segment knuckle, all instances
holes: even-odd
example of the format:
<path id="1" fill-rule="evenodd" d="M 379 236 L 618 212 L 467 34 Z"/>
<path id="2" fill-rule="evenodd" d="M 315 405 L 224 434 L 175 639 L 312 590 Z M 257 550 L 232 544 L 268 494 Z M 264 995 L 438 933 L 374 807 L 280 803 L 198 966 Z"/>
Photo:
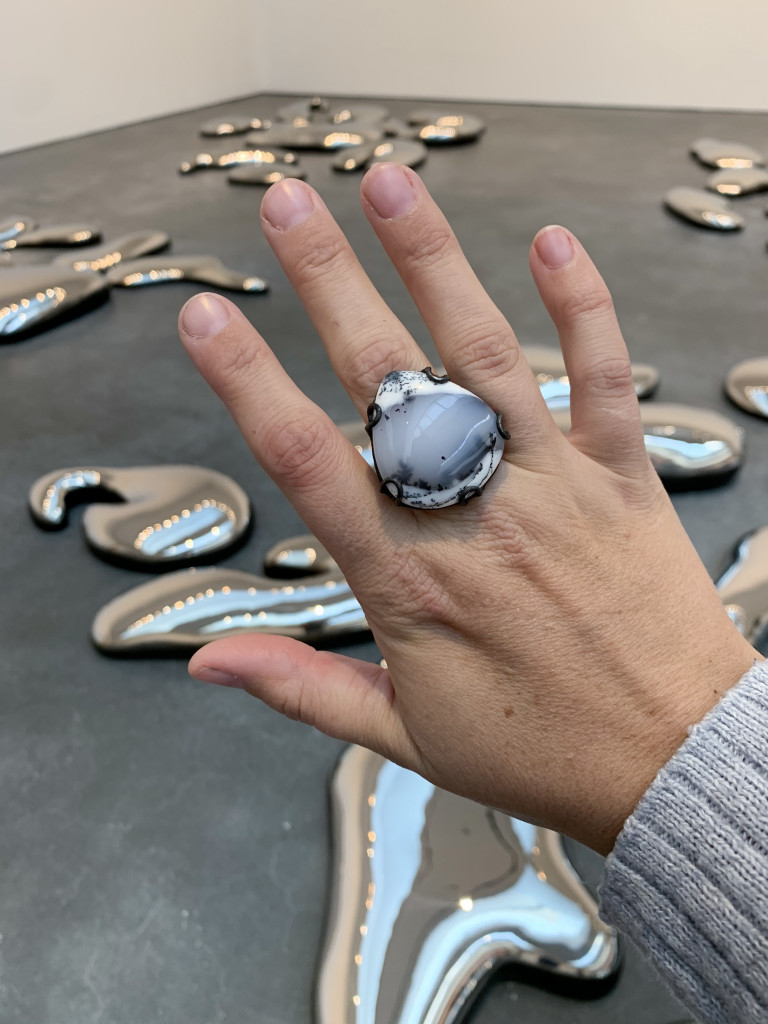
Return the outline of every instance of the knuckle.
<path id="1" fill-rule="evenodd" d="M 619 397 L 624 397 L 635 394 L 631 366 L 628 359 L 617 356 L 603 359 L 591 368 L 586 378 L 586 384 L 592 393 L 598 395 L 609 395 Z"/>
<path id="2" fill-rule="evenodd" d="M 406 631 L 412 630 L 416 621 L 448 624 L 456 620 L 455 602 L 449 594 L 444 582 L 429 563 L 416 551 L 401 551 L 393 562 L 391 573 L 391 585 L 394 593 L 401 595 L 398 603 L 402 609 L 401 616 L 401 624 Z"/>
<path id="3" fill-rule="evenodd" d="M 410 366 L 410 356 L 405 345 L 394 342 L 390 338 L 375 334 L 370 337 L 362 339 L 355 354 L 355 377 L 358 384 L 363 390 L 374 394 L 383 377 L 393 369 Z"/>
<path id="4" fill-rule="evenodd" d="M 299 284 L 310 284 L 314 281 L 335 272 L 349 259 L 349 252 L 346 242 L 342 237 L 335 235 L 310 238 L 302 252 L 295 257 L 291 270 L 294 280 Z"/>
<path id="5" fill-rule="evenodd" d="M 265 439 L 266 450 L 270 453 L 271 464 L 274 472 L 280 479 L 292 487 L 311 487 L 333 477 L 332 462 L 337 447 L 332 432 L 322 421 L 304 414 L 295 416 L 288 422 L 282 421 L 268 429 Z"/>
<path id="6" fill-rule="evenodd" d="M 611 296 L 606 287 L 599 287 L 573 292 L 562 302 L 561 315 L 566 322 L 575 322 L 586 320 L 602 319 L 614 315 L 614 304 Z"/>
<path id="7" fill-rule="evenodd" d="M 514 369 L 520 358 L 520 351 L 515 342 L 514 336 L 508 325 L 497 322 L 474 321 L 462 332 L 459 326 L 462 340 L 462 359 L 472 366 L 473 371 L 478 371 L 484 376 L 491 378 Z"/>
<path id="8" fill-rule="evenodd" d="M 254 343 L 253 339 L 238 334 L 219 349 L 220 355 L 216 368 L 217 390 L 228 395 L 237 394 L 247 389 L 248 382 L 259 370 L 267 354 L 264 343 Z"/>
<path id="9" fill-rule="evenodd" d="M 411 269 L 416 271 L 432 267 L 436 264 L 443 262 L 452 252 L 454 244 L 454 237 L 448 225 L 437 225 L 427 228 L 423 228 L 418 235 L 406 248 L 402 258 L 406 269 Z"/>

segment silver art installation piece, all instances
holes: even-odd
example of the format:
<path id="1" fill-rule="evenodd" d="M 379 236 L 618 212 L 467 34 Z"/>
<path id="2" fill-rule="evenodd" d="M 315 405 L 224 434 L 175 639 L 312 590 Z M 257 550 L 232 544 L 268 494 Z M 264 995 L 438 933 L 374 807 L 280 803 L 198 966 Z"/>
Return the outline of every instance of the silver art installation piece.
<path id="1" fill-rule="evenodd" d="M 677 404 L 659 403 L 641 403 L 640 408 L 644 431 L 645 446 L 652 464 L 662 480 L 669 489 L 694 489 L 723 483 L 740 467 L 743 457 L 744 431 L 725 416 L 712 410 Z M 565 433 L 570 429 L 570 417 L 568 408 L 551 408 L 551 413 L 558 427 Z"/>
<path id="2" fill-rule="evenodd" d="M 768 647 L 768 571 L 768 527 L 762 527 L 751 532 L 741 539 L 736 547 L 732 562 L 716 582 L 717 590 L 727 613 L 742 635 L 764 655 Z"/>
<path id="3" fill-rule="evenodd" d="M 285 124 L 277 123 L 268 130 L 246 137 L 246 145 L 284 147 L 290 149 L 329 151 L 381 141 L 384 134 L 382 128 L 369 123 L 353 127 L 343 125 L 337 126 L 313 122 L 306 125 Z"/>
<path id="4" fill-rule="evenodd" d="M 269 289 L 269 284 L 263 278 L 243 274 L 227 267 L 217 258 L 210 255 L 178 255 L 168 254 L 162 257 L 148 258 L 121 263 L 108 272 L 106 277 L 110 285 L 127 288 L 161 284 L 178 281 L 191 281 L 229 290 L 252 293 L 263 293 Z"/>
<path id="5" fill-rule="evenodd" d="M 34 230 L 37 226 L 37 222 L 25 216 L 18 215 L 14 215 L 0 220 L 0 244 L 13 240 L 26 231 Z"/>
<path id="6" fill-rule="evenodd" d="M 170 238 L 165 232 L 153 230 L 145 230 L 131 233 L 86 249 L 80 250 L 74 255 L 68 253 L 58 256 L 53 262 L 58 265 L 68 266 L 77 271 L 106 271 L 124 261 L 166 249 L 170 244 Z"/>
<path id="7" fill-rule="evenodd" d="M 91 271 L 79 272 L 67 267 L 46 264 L 3 270 L 0 274 L 0 342 L 14 341 L 80 314 L 106 300 L 109 294 L 109 285 L 104 275 Z"/>
<path id="8" fill-rule="evenodd" d="M 53 225 L 32 229 L 26 229 L 0 242 L 0 249 L 9 250 L 20 248 L 36 248 L 81 246 L 97 242 L 101 239 L 101 231 L 95 227 L 79 224 L 66 224 L 64 225 Z"/>
<path id="9" fill-rule="evenodd" d="M 259 166 L 278 164 L 289 164 L 297 162 L 295 154 L 288 152 L 279 154 L 267 149 L 257 148 L 251 148 L 232 151 L 222 154 L 199 153 L 190 161 L 184 161 L 179 168 L 180 173 L 187 174 L 206 169 L 229 169 L 244 165 Z M 250 140 L 245 141 L 250 145 Z"/>
<path id="10" fill-rule="evenodd" d="M 346 148 L 341 151 L 334 159 L 332 165 L 336 171 L 351 172 L 361 170 L 370 165 L 383 162 L 392 162 L 416 168 L 427 159 L 428 153 L 426 147 L 419 141 L 403 139 L 386 139 L 381 142 Z"/>
<path id="11" fill-rule="evenodd" d="M 520 965 L 538 971 L 543 984 L 554 975 L 593 983 L 611 978 L 619 968 L 620 956 L 616 934 L 598 917 L 598 907 L 569 861 L 560 835 L 443 791 L 416 775 L 361 747 L 351 746 L 342 756 L 332 782 L 334 867 L 330 911 L 316 994 L 317 1024 L 460 1024 L 490 977 L 504 965 Z"/>
<path id="12" fill-rule="evenodd" d="M 734 210 L 729 201 L 707 190 L 688 187 L 676 187 L 667 192 L 664 198 L 664 204 L 670 211 L 685 220 L 698 226 L 720 231 L 731 231 L 743 229 L 745 223 L 744 218 Z"/>
<path id="13" fill-rule="evenodd" d="M 241 166 L 229 172 L 227 179 L 231 184 L 268 186 L 287 178 L 294 178 L 303 179 L 307 176 L 305 170 L 297 164 L 277 164 L 261 165 L 263 166 Z"/>
<path id="14" fill-rule="evenodd" d="M 768 170 L 758 167 L 745 168 L 725 169 L 716 171 L 707 179 L 706 188 L 726 196 L 738 197 L 768 190 Z"/>
<path id="15" fill-rule="evenodd" d="M 120 469 L 97 467 L 59 469 L 40 477 L 29 491 L 29 509 L 37 525 L 50 529 L 61 529 L 67 522 L 68 508 L 74 504 L 90 503 L 83 516 L 83 528 L 87 541 L 96 552 L 110 560 L 154 570 L 189 562 L 210 560 L 235 547 L 246 537 L 251 521 L 250 501 L 244 491 L 229 477 L 216 471 L 196 466 L 168 465 Z"/>
<path id="16" fill-rule="evenodd" d="M 481 119 L 473 115 L 435 110 L 418 110 L 410 113 L 407 118 L 408 123 L 418 128 L 418 138 L 428 144 L 438 144 L 475 141 L 485 130 L 486 126 Z"/>
<path id="17" fill-rule="evenodd" d="M 548 408 L 570 407 L 570 384 L 562 354 L 559 349 L 552 347 L 529 345 L 523 347 L 523 353 L 536 379 Z M 657 388 L 660 380 L 659 372 L 656 368 L 648 364 L 632 362 L 631 370 L 636 393 L 639 399 L 644 399 L 653 395 Z"/>
<path id="18" fill-rule="evenodd" d="M 702 138 L 691 144 L 690 153 L 704 166 L 715 168 L 748 168 L 760 166 L 764 166 L 766 161 L 763 155 L 751 147 L 737 142 L 732 142 L 709 138 Z"/>
<path id="19" fill-rule="evenodd" d="M 739 362 L 730 369 L 724 381 L 725 392 L 731 401 L 746 411 L 768 419 L 768 357 L 758 357 Z"/>
<path id="20" fill-rule="evenodd" d="M 266 129 L 271 126 L 271 121 L 258 118 L 251 118 L 241 115 L 235 115 L 231 117 L 215 118 L 205 122 L 200 129 L 201 136 L 208 137 L 219 137 L 245 133 L 250 130 Z"/>
<path id="21" fill-rule="evenodd" d="M 477 396 L 449 380 L 447 376 L 437 377 L 428 366 L 424 371 L 395 371 L 385 376 L 368 411 L 368 428 L 371 438 L 375 467 L 381 483 L 381 491 L 400 504 L 419 509 L 435 509 L 465 503 L 480 494 L 501 461 L 505 440 L 510 437 L 502 426 L 501 416 Z"/>
<path id="22" fill-rule="evenodd" d="M 318 96 L 307 99 L 298 100 L 280 108 L 277 115 L 279 121 L 299 127 L 306 127 L 319 113 L 327 113 L 329 106 L 326 100 Z"/>
<path id="23" fill-rule="evenodd" d="M 328 111 L 327 118 L 334 124 L 342 124 L 346 125 L 357 124 L 380 124 L 388 117 L 389 111 L 384 107 L 378 104 L 357 102 L 333 107 Z"/>

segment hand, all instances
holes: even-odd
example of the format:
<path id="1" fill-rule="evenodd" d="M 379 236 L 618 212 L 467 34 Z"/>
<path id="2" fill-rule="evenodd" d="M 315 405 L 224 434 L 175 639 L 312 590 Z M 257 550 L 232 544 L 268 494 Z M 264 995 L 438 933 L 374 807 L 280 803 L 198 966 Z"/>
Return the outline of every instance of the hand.
<path id="1" fill-rule="evenodd" d="M 218 296 L 198 295 L 183 308 L 180 334 L 194 362 L 228 407 L 256 456 L 338 562 L 361 603 L 388 670 L 280 637 L 248 635 L 212 643 L 193 656 L 189 670 L 196 678 L 243 687 L 272 707 L 338 738 L 367 745 L 442 787 L 566 833 L 605 853 L 654 776 L 702 717 L 751 665 L 756 653 L 732 626 L 646 455 L 629 361 L 607 289 L 581 245 L 564 228 L 545 228 L 534 240 L 529 264 L 543 301 L 557 328 L 572 388 L 572 431 L 566 439 L 555 427 L 512 331 L 477 281 L 446 221 L 414 171 L 382 164 L 369 171 L 362 184 L 363 209 L 418 306 L 449 375 L 501 413 L 510 436 L 502 463 L 479 500 L 438 511 L 413 511 L 382 496 L 375 475 L 322 411 L 298 391 L 264 341 L 233 305 Z M 262 202 L 262 227 L 326 346 L 331 363 L 363 418 L 383 376 L 392 369 L 421 369 L 430 361 L 379 297 L 317 193 L 298 180 L 272 186 Z"/>

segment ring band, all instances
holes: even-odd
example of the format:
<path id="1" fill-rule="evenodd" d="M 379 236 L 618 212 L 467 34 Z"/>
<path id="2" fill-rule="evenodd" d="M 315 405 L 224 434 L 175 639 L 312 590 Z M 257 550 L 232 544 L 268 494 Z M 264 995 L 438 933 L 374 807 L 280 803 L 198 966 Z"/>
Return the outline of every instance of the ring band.
<path id="1" fill-rule="evenodd" d="M 502 425 L 501 416 L 477 396 L 426 367 L 423 371 L 394 371 L 385 376 L 368 411 L 367 430 L 371 438 L 374 466 L 381 482 L 381 490 L 399 504 L 418 509 L 434 509 L 467 502 L 480 494 L 501 461 L 505 441 L 510 436 Z"/>

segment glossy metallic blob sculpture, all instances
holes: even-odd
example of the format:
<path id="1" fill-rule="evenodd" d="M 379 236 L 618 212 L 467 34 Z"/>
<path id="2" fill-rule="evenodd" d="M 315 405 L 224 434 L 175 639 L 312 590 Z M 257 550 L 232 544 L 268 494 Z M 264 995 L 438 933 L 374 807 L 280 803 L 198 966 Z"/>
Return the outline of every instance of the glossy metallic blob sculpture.
<path id="1" fill-rule="evenodd" d="M 229 290 L 253 293 L 263 293 L 269 289 L 269 283 L 257 276 L 248 276 L 225 266 L 218 258 L 208 255 L 169 255 L 123 262 L 106 274 L 109 285 L 121 287 L 138 287 L 180 281 L 193 281 Z"/>
<path id="2" fill-rule="evenodd" d="M 655 469 L 669 489 L 694 489 L 723 483 L 740 467 L 743 456 L 744 432 L 732 421 L 725 416 L 712 410 L 675 404 L 649 402 L 640 404 L 646 450 Z M 571 428 L 568 408 L 551 408 L 551 413 L 558 427 L 565 433 Z"/>
<path id="3" fill-rule="evenodd" d="M 83 527 L 87 541 L 96 552 L 110 559 L 147 569 L 164 569 L 171 566 L 214 558 L 237 545 L 246 535 L 251 519 L 250 503 L 246 494 L 232 479 L 216 471 L 195 466 L 170 465 L 121 469 L 89 467 L 56 470 L 38 479 L 29 491 L 29 509 L 35 521 L 44 528 L 57 529 L 66 525 L 68 504 L 93 502 L 83 515 Z"/>
<path id="4" fill-rule="evenodd" d="M 768 190 L 768 170 L 757 167 L 747 168 L 723 169 L 716 171 L 707 179 L 706 186 L 709 190 L 714 191 L 726 196 L 738 197 Z"/>
<path id="5" fill-rule="evenodd" d="M 418 141 L 402 139 L 386 139 L 381 142 L 352 147 L 342 150 L 334 160 L 332 165 L 335 170 L 345 172 L 359 171 L 372 164 L 384 162 L 392 162 L 416 168 L 427 159 L 428 153 L 426 147 Z"/>
<path id="6" fill-rule="evenodd" d="M 313 122 L 304 126 L 298 125 L 277 123 L 267 130 L 247 137 L 246 141 L 247 145 L 285 147 L 291 149 L 329 151 L 380 141 L 383 137 L 383 130 L 376 125 L 365 123 L 360 126 L 333 125 Z"/>
<path id="7" fill-rule="evenodd" d="M 739 541 L 731 564 L 715 583 L 726 611 L 733 622 L 748 641 L 765 654 L 768 647 L 768 527 L 762 527 L 748 534 Z"/>
<path id="8" fill-rule="evenodd" d="M 230 171 L 226 178 L 231 184 L 257 186 L 267 186 L 288 178 L 304 179 L 306 175 L 305 169 L 296 164 L 275 164 L 256 166 L 243 166 Z"/>
<path id="9" fill-rule="evenodd" d="M 728 201 L 706 190 L 687 187 L 678 187 L 670 190 L 663 199 L 666 208 L 681 218 L 698 226 L 719 231 L 731 231 L 743 229 L 745 223 L 744 218 L 736 212 Z"/>
<path id="10" fill-rule="evenodd" d="M 92 270 L 97 271 L 106 271 L 124 261 L 163 250 L 170 245 L 170 238 L 165 232 L 153 230 L 145 230 L 131 233 L 92 247 L 79 251 L 76 255 L 64 254 L 53 260 L 58 265 L 69 266 L 78 271 Z"/>
<path id="11" fill-rule="evenodd" d="M 179 168 L 180 173 L 187 174 L 202 170 L 213 169 L 229 169 L 241 166 L 259 166 L 294 163 L 296 159 L 295 154 L 288 152 L 280 154 L 268 149 L 258 148 L 250 148 L 231 151 L 216 155 L 205 153 L 197 154 L 192 161 L 184 161 Z"/>
<path id="12" fill-rule="evenodd" d="M 241 115 L 235 115 L 231 117 L 215 118 L 205 122 L 201 127 L 200 134 L 205 137 L 219 137 L 245 133 L 250 130 L 259 129 L 265 129 L 271 126 L 271 121 L 258 118 L 251 118 Z"/>
<path id="13" fill-rule="evenodd" d="M 14 215 L 0 220 L 0 244 L 13 240 L 23 233 L 37 228 L 37 223 L 30 218 L 20 215 Z"/>
<path id="14" fill-rule="evenodd" d="M 523 347 L 523 353 L 539 385 L 542 394 L 549 408 L 570 407 L 570 384 L 562 354 L 559 349 L 542 346 L 532 345 Z M 660 379 L 658 370 L 649 364 L 639 363 L 632 363 L 632 376 L 637 396 L 641 399 L 650 397 L 656 391 Z"/>
<path id="15" fill-rule="evenodd" d="M 540 970 L 543 983 L 551 975 L 594 981 L 610 978 L 620 966 L 616 934 L 598 918 L 598 908 L 569 862 L 560 836 L 446 792 L 362 747 L 347 748 L 332 780 L 334 870 L 329 920 L 316 997 L 317 1024 L 459 1024 L 493 972 L 510 963 Z"/>
<path id="16" fill-rule="evenodd" d="M 768 419 L 768 357 L 758 357 L 742 361 L 732 367 L 726 376 L 724 383 L 725 391 L 730 400 L 744 410 L 753 414 Z"/>
<path id="17" fill-rule="evenodd" d="M 67 267 L 46 264 L 8 269 L 0 271 L 0 342 L 14 341 L 51 326 L 58 322 L 78 315 L 106 300 L 109 294 L 108 283 L 103 275 L 93 271 L 79 272 Z"/>
<path id="18" fill-rule="evenodd" d="M 86 245 L 97 242 L 101 239 L 101 231 L 95 227 L 79 224 L 64 224 L 47 226 L 35 229 L 27 229 L 4 241 L 0 242 L 0 249 L 8 250 L 22 248 L 69 247 Z"/>
<path id="19" fill-rule="evenodd" d="M 692 144 L 690 152 L 704 166 L 716 168 L 747 168 L 765 165 L 765 159 L 763 155 L 751 147 L 742 143 L 725 141 L 711 138 L 701 138 Z"/>

